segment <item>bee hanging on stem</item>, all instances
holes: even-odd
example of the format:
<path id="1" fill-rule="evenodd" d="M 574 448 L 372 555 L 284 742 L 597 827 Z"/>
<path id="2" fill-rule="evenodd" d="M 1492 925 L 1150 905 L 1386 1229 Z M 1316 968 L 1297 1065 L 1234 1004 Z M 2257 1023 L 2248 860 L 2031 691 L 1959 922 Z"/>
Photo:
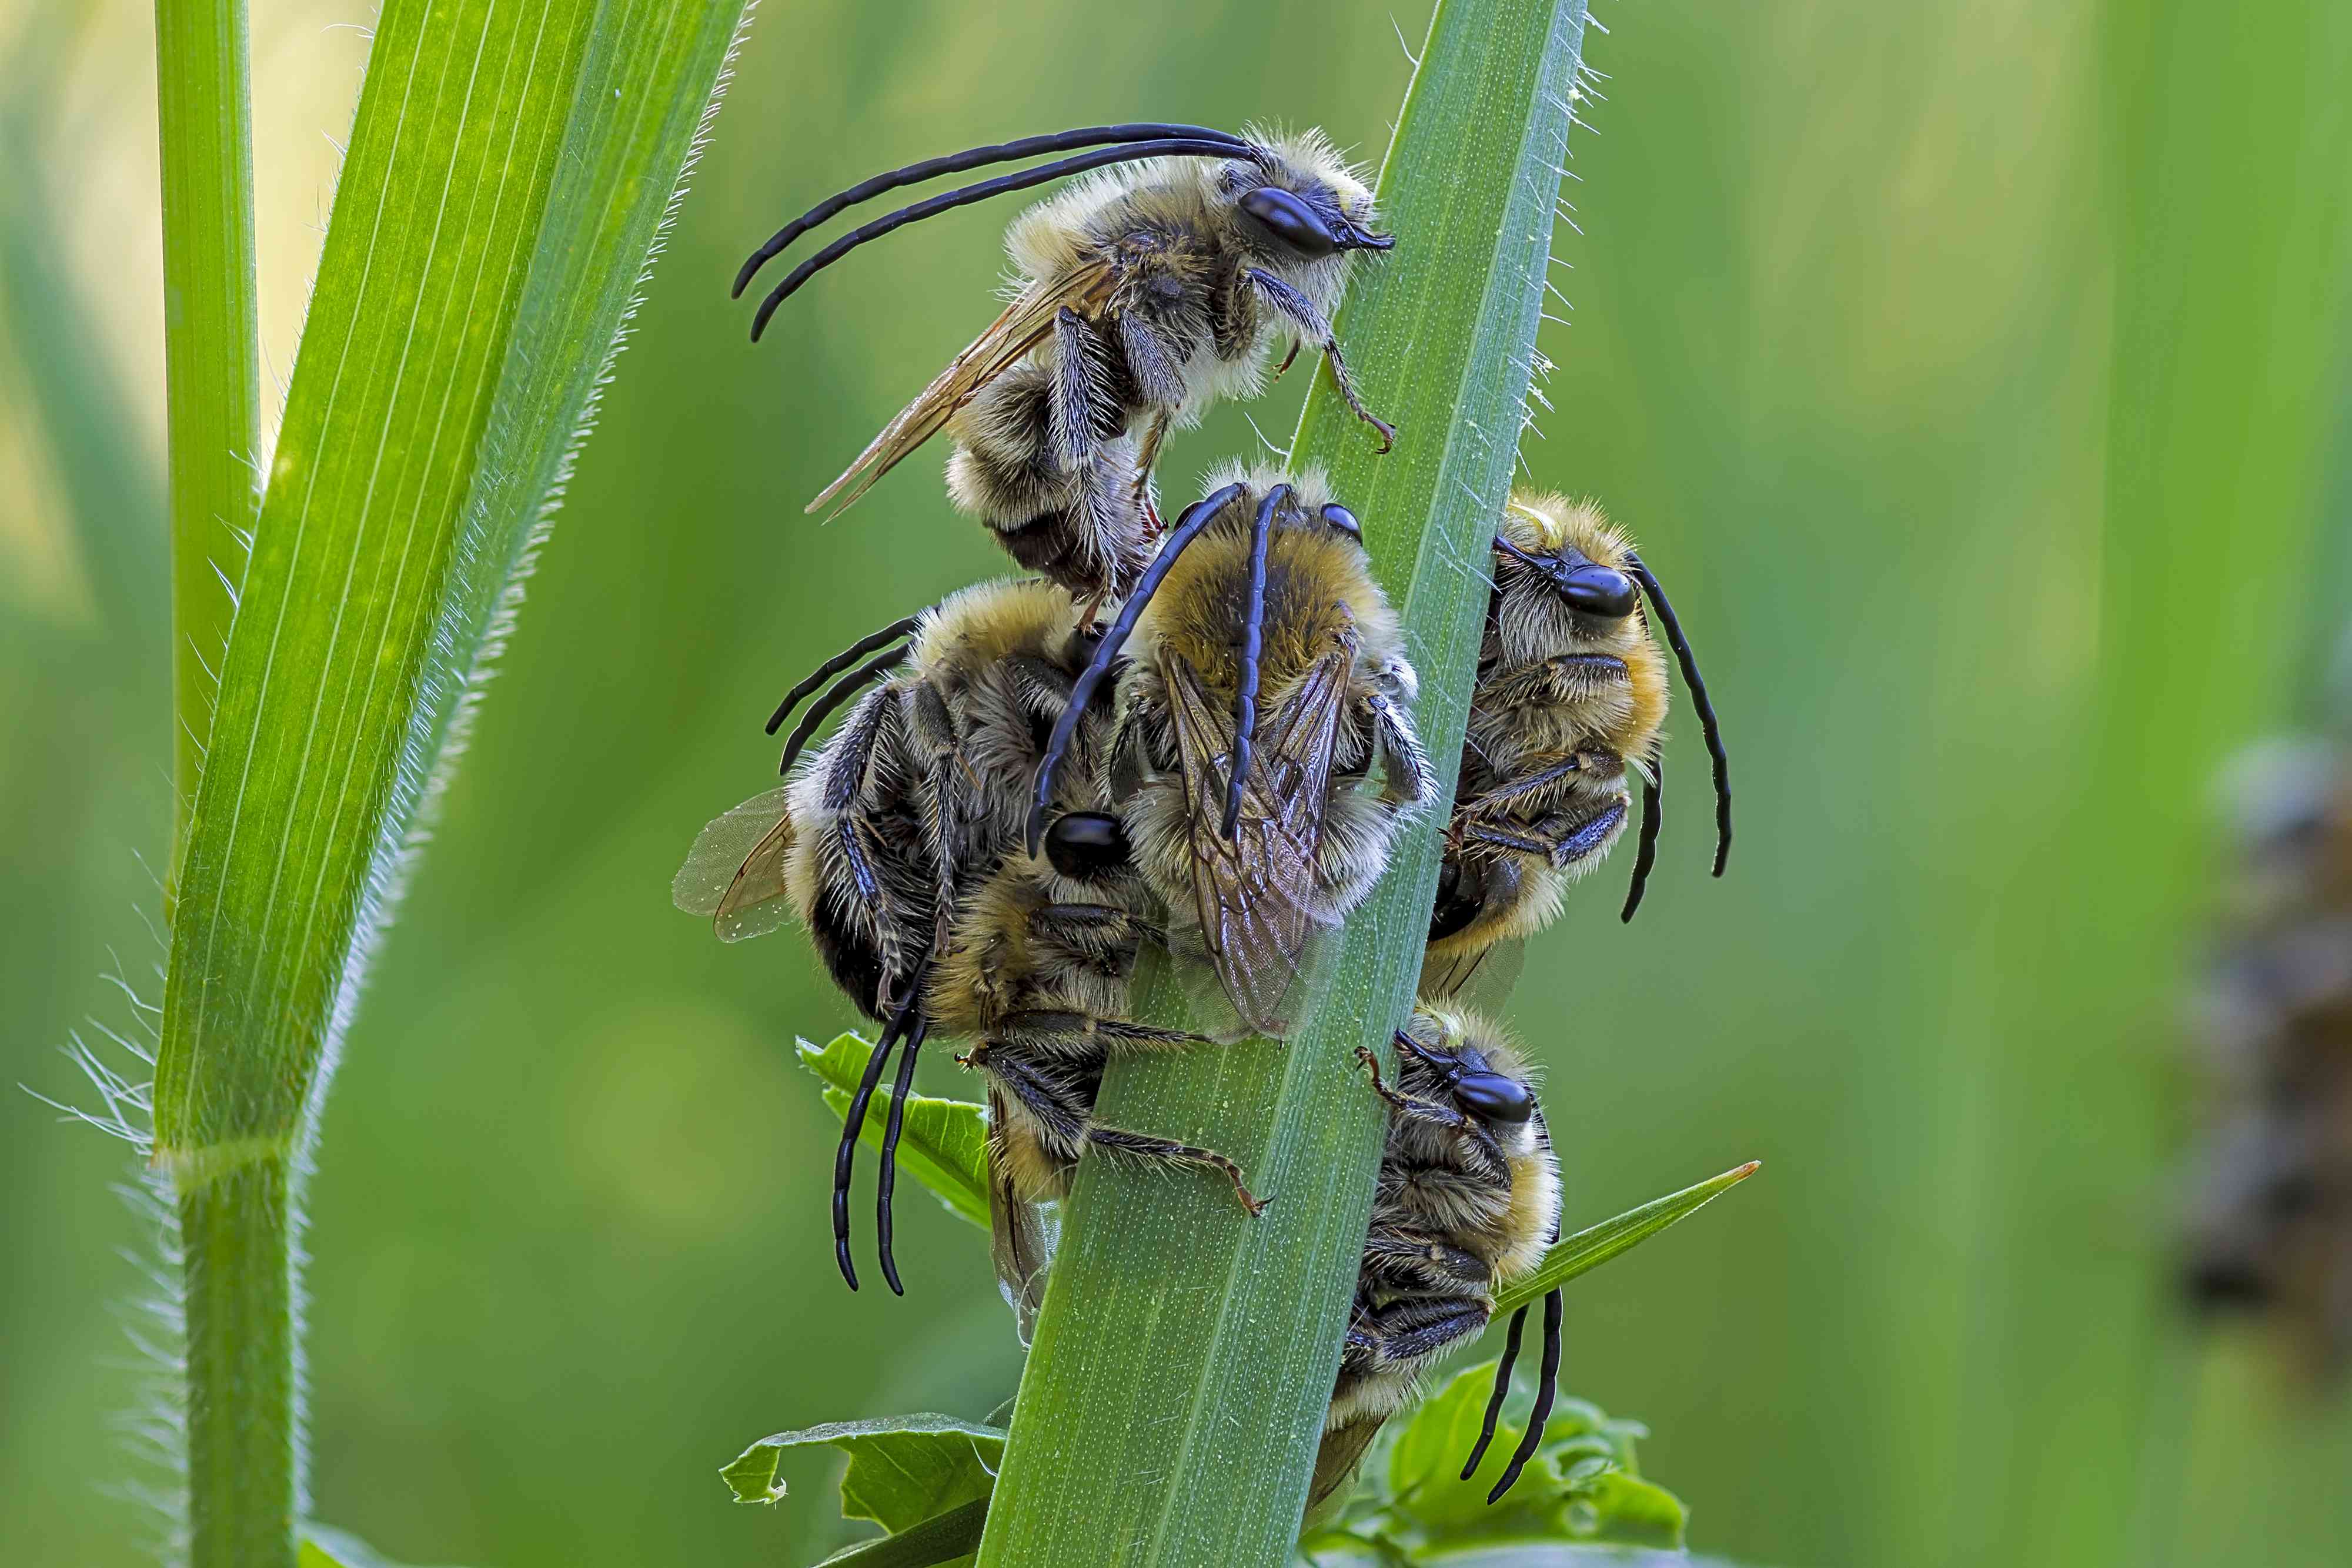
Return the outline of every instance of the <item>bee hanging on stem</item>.
<path id="1" fill-rule="evenodd" d="M 1150 558 L 1158 526 L 1149 490 L 1160 445 L 1171 427 L 1190 427 L 1218 400 L 1260 391 L 1268 348 L 1283 336 L 1318 349 L 1349 405 L 1391 445 L 1395 432 L 1361 403 L 1331 326 L 1357 254 L 1389 250 L 1368 187 L 1318 132 L 1243 135 L 1182 124 L 1139 123 L 1093 127 L 978 148 L 888 171 L 830 197 L 780 230 L 746 262 L 734 285 L 738 298 L 769 260 L 839 212 L 893 190 L 992 164 L 1085 149 L 1069 157 L 943 193 L 855 228 L 801 262 L 762 301 L 752 324 L 756 340 L 777 308 L 816 273 L 866 243 L 941 212 L 1077 173 L 1092 176 L 1024 213 L 1008 230 L 1012 301 L 808 507 L 851 505 L 888 470 L 944 429 L 957 444 L 949 468 L 950 499 L 990 528 L 1016 559 L 1083 598 L 1121 597 Z"/>
<path id="2" fill-rule="evenodd" d="M 1370 573 L 1357 518 L 1328 495 L 1319 474 L 1289 478 L 1267 469 L 1223 483 L 1182 515 L 1080 674 L 1037 772 L 1027 832 L 1034 847 L 1044 834 L 1069 746 L 1103 682 L 1118 670 L 1109 757 L 1111 791 L 1142 877 L 1169 912 L 1169 949 L 1180 959 L 1206 958 L 1244 1023 L 1263 1033 L 1283 1032 L 1282 1007 L 1311 938 L 1336 926 L 1370 891 L 1405 813 L 1430 797 L 1433 773 L 1410 714 L 1418 688 L 1395 614 Z M 1384 775 L 1379 790 L 1364 788 L 1376 768 Z"/>
<path id="3" fill-rule="evenodd" d="M 1490 951 L 1538 931 L 1558 915 L 1568 886 L 1601 862 L 1621 836 L 1631 814 L 1630 774 L 1642 779 L 1643 821 L 1622 919 L 1637 911 L 1654 862 L 1661 816 L 1662 730 L 1669 695 L 1664 663 L 1642 609 L 1643 594 L 1676 658 L 1698 714 L 1714 771 L 1717 831 L 1714 874 L 1723 874 L 1732 835 L 1727 751 L 1695 655 L 1660 582 L 1595 505 L 1515 493 L 1494 537 L 1495 579 L 1466 730 L 1457 797 L 1447 831 L 1422 988 L 1426 995 L 1458 992 Z"/>
<path id="4" fill-rule="evenodd" d="M 797 915 L 836 986 L 884 1030 L 849 1105 L 836 1157 L 834 1212 L 837 1262 L 852 1290 L 858 1284 L 849 1248 L 848 1199 L 857 1134 L 892 1054 L 899 1061 L 880 1160 L 876 1209 L 882 1270 L 892 1290 L 903 1293 L 891 1249 L 895 1156 L 916 1060 L 931 1027 L 925 998 L 965 889 L 1020 840 L 1036 760 L 1094 642 L 1086 621 L 1066 593 L 1040 580 L 980 583 L 856 642 L 796 685 L 768 725 L 772 734 L 801 701 L 833 681 L 793 731 L 782 764 L 791 781 L 721 816 L 703 831 L 673 885 L 680 907 L 709 916 L 724 940 L 758 935 Z M 804 748 L 827 715 L 857 698 L 837 733 L 803 762 Z"/>

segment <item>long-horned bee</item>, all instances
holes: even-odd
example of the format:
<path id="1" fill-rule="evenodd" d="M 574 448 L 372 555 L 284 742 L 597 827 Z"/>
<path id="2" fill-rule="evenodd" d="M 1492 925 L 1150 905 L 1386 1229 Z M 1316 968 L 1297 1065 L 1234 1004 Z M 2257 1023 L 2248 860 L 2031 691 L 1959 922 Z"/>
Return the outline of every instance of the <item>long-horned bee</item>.
<path id="1" fill-rule="evenodd" d="M 1397 1078 L 1385 1082 L 1370 1051 L 1359 1051 L 1391 1113 L 1372 1218 L 1310 1495 L 1310 1508 L 1344 1484 L 1383 1421 L 1411 1400 L 1421 1375 L 1446 1352 L 1483 1333 L 1492 1314 L 1496 1291 L 1534 1270 L 1559 1232 L 1560 1185 L 1549 1131 L 1524 1061 L 1498 1030 L 1477 1014 L 1423 1004 L 1396 1036 Z M 1538 1384 L 1526 1430 L 1488 1500 L 1507 1491 L 1539 1447 L 1555 1395 L 1560 1354 L 1562 1295 L 1556 1290 L 1547 1294 Z M 1480 1436 L 1461 1474 L 1473 1474 L 1494 1436 L 1522 1339 L 1527 1308 L 1514 1313 Z"/>
<path id="2" fill-rule="evenodd" d="M 1282 336 L 1318 349 L 1350 406 L 1389 443 L 1394 433 L 1360 402 L 1330 324 L 1358 252 L 1388 250 L 1368 187 L 1318 132 L 1243 135 L 1181 124 L 1101 126 L 974 149 L 885 172 L 829 198 L 779 231 L 746 262 L 734 285 L 738 297 L 770 258 L 834 214 L 894 189 L 982 166 L 1084 148 L 1077 155 L 943 193 L 854 229 L 803 261 L 762 300 L 752 327 L 756 340 L 777 307 L 810 277 L 863 244 L 940 212 L 1090 170 L 1097 172 L 1022 214 L 1007 232 L 1011 302 L 809 507 L 852 504 L 888 470 L 943 429 L 958 443 L 950 467 L 950 498 L 992 529 L 1016 559 L 1084 597 L 1123 594 L 1150 551 L 1150 475 L 1167 429 L 1192 424 L 1220 397 L 1253 395 L 1264 383 L 1266 350 Z"/>
<path id="3" fill-rule="evenodd" d="M 1603 859 L 1624 831 L 1631 807 L 1628 768 L 1642 775 L 1645 820 L 1624 918 L 1638 907 L 1652 863 L 1659 821 L 1660 738 L 1669 695 L 1664 663 L 1641 610 L 1643 591 L 1679 660 L 1713 759 L 1717 801 L 1717 875 L 1724 869 L 1731 836 L 1727 760 L 1714 710 L 1687 642 L 1657 580 L 1595 505 L 1515 493 L 1499 523 L 1494 545 L 1495 578 L 1422 984 L 1426 994 L 1446 996 L 1461 988 L 1487 952 L 1544 927 L 1557 915 L 1568 886 Z"/>
<path id="4" fill-rule="evenodd" d="M 850 1107 L 837 1156 L 834 1206 L 837 1261 L 854 1290 L 846 1207 L 857 1133 L 890 1055 L 900 1058 L 880 1166 L 877 1217 L 883 1271 L 893 1291 L 900 1290 L 891 1249 L 890 1201 L 901 1113 L 929 1021 L 923 1006 L 928 976 L 943 950 L 962 890 L 1019 841 L 1036 760 L 1092 645 L 1085 619 L 1062 591 L 1034 580 L 977 584 L 859 643 L 801 684 L 769 725 L 772 733 L 799 698 L 848 668 L 796 731 L 784 758 L 791 782 L 719 818 L 703 831 L 673 885 L 680 907 L 710 916 L 722 938 L 756 935 L 797 914 L 837 986 L 885 1030 Z M 824 715 L 869 685 L 834 737 L 795 767 L 802 747 Z M 859 656 L 898 637 L 908 639 L 850 670 Z"/>
<path id="5" fill-rule="evenodd" d="M 1377 881 L 1404 812 L 1431 794 L 1431 770 L 1410 716 L 1417 687 L 1394 613 L 1369 572 L 1359 524 L 1313 475 L 1293 479 L 1264 471 L 1222 484 L 1182 516 L 1080 674 L 1038 771 L 1028 833 L 1035 843 L 1053 807 L 1065 747 L 1110 671 L 1119 669 L 1109 751 L 1111 790 L 1142 877 L 1167 911 L 1170 950 L 1181 959 L 1207 959 L 1244 1022 L 1266 1033 L 1282 1031 L 1281 1008 L 1311 937 L 1339 924 Z M 1380 789 L 1365 788 L 1376 766 L 1384 775 Z"/>

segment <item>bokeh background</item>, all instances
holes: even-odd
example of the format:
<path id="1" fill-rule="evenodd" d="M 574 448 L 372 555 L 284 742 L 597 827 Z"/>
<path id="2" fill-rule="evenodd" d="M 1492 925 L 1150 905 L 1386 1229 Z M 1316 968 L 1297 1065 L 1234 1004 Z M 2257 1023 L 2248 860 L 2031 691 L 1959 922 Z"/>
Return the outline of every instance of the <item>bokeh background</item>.
<path id="1" fill-rule="evenodd" d="M 1693 1503 L 1697 1547 L 1763 1564 L 2340 1563 L 2352 1527 L 2352 1416 L 2240 1332 L 2197 1335 L 2173 1302 L 2180 1148 L 2197 1115 L 2179 1017 L 2215 864 L 2209 783 L 2244 738 L 2315 722 L 2316 674 L 2348 604 L 2346 319 L 2352 25 L 2331 5 L 2006 0 L 1945 8 L 1853 0 L 1603 0 L 1587 58 L 1608 78 L 1576 139 L 1550 403 L 1526 461 L 1539 482 L 1597 495 L 1638 534 L 1699 644 L 1734 746 L 1742 834 L 1727 881 L 1706 881 L 1705 768 L 1682 719 L 1661 873 L 1635 925 L 1613 918 L 1622 862 L 1529 956 L 1512 1014 L 1548 1067 L 1577 1223 L 1756 1156 L 1762 1176 L 1571 1294 L 1569 1384 L 1654 1427 L 1645 1467 Z M 317 1511 L 400 1560 L 495 1564 L 809 1562 L 840 1537 L 818 1464 L 774 1511 L 731 1506 L 713 1472 L 751 1437 L 804 1424 L 925 1407 L 979 1416 L 1012 1389 L 1016 1352 L 977 1236 L 916 1194 L 901 1205 L 907 1299 L 845 1292 L 824 1240 L 830 1124 L 789 1046 L 847 1019 L 790 937 L 725 949 L 667 904 L 668 875 L 704 819 L 764 787 L 774 752 L 758 726 L 790 676 L 879 622 L 1003 565 L 918 470 L 822 530 L 799 507 L 986 315 L 1002 211 L 965 212 L 876 247 L 805 294 L 756 352 L 726 286 L 743 251 L 814 197 L 887 163 L 1036 130 L 1128 117 L 1316 121 L 1376 161 L 1426 18 L 1407 5 L 768 0 L 406 912 L 385 948 L 327 1113 L 309 1241 Z M 152 31 L 144 5 L 106 0 L 69 26 L 13 0 L 0 6 L 0 1081 L 75 1097 L 62 1043 L 157 998 L 154 883 L 168 802 Z M 0 1551 L 22 1563 L 130 1562 L 115 1435 L 136 1383 L 113 1304 L 140 1291 L 122 1150 L 10 1090 L 0 1110 Z M 284 377 L 366 47 L 364 0 L 252 0 L 265 345 Z M 1292 424 L 1296 383 L 1173 445 L 1168 487 Z"/>

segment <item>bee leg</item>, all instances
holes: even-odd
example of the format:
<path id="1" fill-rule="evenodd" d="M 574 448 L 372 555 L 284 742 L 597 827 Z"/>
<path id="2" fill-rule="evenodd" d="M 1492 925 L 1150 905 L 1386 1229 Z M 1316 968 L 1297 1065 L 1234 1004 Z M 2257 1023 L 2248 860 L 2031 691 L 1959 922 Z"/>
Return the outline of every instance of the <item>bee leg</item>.
<path id="1" fill-rule="evenodd" d="M 1465 824 L 1461 831 L 1465 842 L 1481 844 L 1540 856 L 1548 856 L 1552 846 L 1543 838 L 1528 831 L 1519 831 L 1496 824 L 1472 821 Z"/>
<path id="2" fill-rule="evenodd" d="M 1465 1287 L 1486 1288 L 1492 1281 L 1492 1270 L 1484 1259 L 1421 1233 L 1375 1222 L 1368 1238 L 1361 1268 L 1363 1277 L 1392 1289 L 1424 1294 L 1459 1293 Z"/>
<path id="3" fill-rule="evenodd" d="M 1566 870 L 1589 859 L 1612 841 L 1612 835 L 1619 831 L 1626 812 L 1623 802 L 1612 800 L 1601 811 L 1580 821 L 1557 813 L 1534 824 L 1535 831 L 1549 843 L 1548 858 L 1555 869 Z"/>
<path id="4" fill-rule="evenodd" d="M 1482 817 L 1494 813 L 1496 808 L 1506 802 L 1519 800 L 1572 778 L 1587 769 L 1580 755 L 1533 760 L 1526 770 L 1471 800 L 1456 802 L 1456 816 Z"/>
<path id="5" fill-rule="evenodd" d="M 1142 1050 L 1181 1049 L 1214 1043 L 1200 1035 L 1117 1019 L 1103 1019 L 1075 1009 L 1027 1009 L 1009 1014 L 999 1025 L 994 1043 L 1027 1057 L 1096 1061 L 1113 1052 L 1125 1053 Z"/>
<path id="6" fill-rule="evenodd" d="M 1131 497 L 1135 507 L 1150 517 L 1153 535 L 1160 531 L 1160 522 L 1150 500 L 1150 484 L 1153 468 L 1171 420 L 1169 405 L 1156 406 L 1138 449 L 1137 475 Z M 1158 392 L 1147 388 L 1147 395 L 1158 402 Z M 1175 389 L 1181 402 L 1181 383 L 1179 378 Z"/>
<path id="7" fill-rule="evenodd" d="M 1254 1218 L 1273 1200 L 1255 1197 L 1245 1182 L 1241 1167 L 1228 1157 L 1214 1151 L 1146 1134 L 1090 1123 L 1087 1132 L 1087 1145 L 1107 1155 L 1164 1163 L 1181 1167 L 1213 1169 L 1230 1180 L 1236 1197 Z"/>
<path id="8" fill-rule="evenodd" d="M 820 801 L 827 812 L 844 812 L 856 800 L 869 778 L 874 757 L 887 737 L 895 738 L 904 722 L 896 693 L 887 688 L 868 694 L 856 707 L 827 747 L 822 762 L 824 782 Z"/>
<path id="9" fill-rule="evenodd" d="M 1364 1374 L 1424 1362 L 1458 1342 L 1482 1333 L 1492 1314 L 1492 1302 L 1485 1294 L 1458 1293 L 1426 1297 L 1402 1297 L 1360 1312 L 1349 1326 L 1342 1355 L 1342 1370 Z"/>
<path id="10" fill-rule="evenodd" d="M 1290 321 L 1304 338 L 1317 343 L 1331 371 L 1338 389 L 1355 415 L 1381 434 L 1382 454 L 1393 449 L 1396 430 L 1370 412 L 1359 397 L 1332 329 L 1310 299 L 1271 274 L 1258 268 L 1250 268 L 1244 274 L 1279 314 Z"/>
<path id="11" fill-rule="evenodd" d="M 1031 936 L 1053 943 L 1099 963 L 1113 964 L 1123 974 L 1145 941 L 1164 941 L 1160 933 L 1122 909 L 1108 905 L 1086 904 L 1055 904 L 1044 906 L 1030 916 Z"/>
<path id="12" fill-rule="evenodd" d="M 1460 1111 L 1438 1102 L 1412 1096 L 1389 1087 L 1382 1077 L 1377 1057 L 1369 1048 L 1359 1046 L 1356 1051 L 1357 1059 L 1370 1070 L 1375 1092 L 1399 1113 L 1410 1119 L 1423 1121 L 1456 1130 L 1466 1124 L 1468 1120 Z"/>
<path id="13" fill-rule="evenodd" d="M 1417 804 L 1430 799 L 1435 791 L 1434 770 L 1408 714 L 1400 705 L 1382 695 L 1370 699 L 1376 727 L 1391 775 L 1383 792 L 1397 804 Z"/>
<path id="14" fill-rule="evenodd" d="M 1067 706 L 1076 678 L 1034 655 L 1015 653 L 1007 656 L 1001 662 L 1024 710 L 1034 717 L 1051 722 Z"/>
<path id="15" fill-rule="evenodd" d="M 1288 350 L 1273 373 L 1276 379 L 1279 379 L 1293 364 L 1303 347 L 1303 340 L 1294 336 Z"/>

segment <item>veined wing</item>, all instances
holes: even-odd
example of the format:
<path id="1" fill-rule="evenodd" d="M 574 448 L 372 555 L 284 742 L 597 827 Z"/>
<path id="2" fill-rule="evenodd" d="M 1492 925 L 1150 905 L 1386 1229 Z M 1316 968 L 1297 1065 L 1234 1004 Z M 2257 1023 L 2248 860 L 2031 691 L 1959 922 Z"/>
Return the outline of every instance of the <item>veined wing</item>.
<path id="1" fill-rule="evenodd" d="M 1060 308 L 1097 303 L 1112 280 L 1113 269 L 1107 261 L 1097 261 L 1072 269 L 1059 277 L 1033 284 L 876 436 L 850 466 L 808 506 L 812 513 L 839 499 L 834 515 L 852 505 L 894 466 L 938 433 L 979 391 L 1020 362 L 1053 330 Z"/>
<path id="2" fill-rule="evenodd" d="M 715 933 L 723 940 L 733 941 L 765 934 L 784 923 L 793 913 L 785 898 L 784 864 L 793 837 L 788 801 L 790 786 L 780 786 L 758 795 L 713 820 L 701 831 L 673 881 L 673 904 L 687 913 L 711 917 Z"/>
<path id="3" fill-rule="evenodd" d="M 1163 663 L 1184 781 L 1195 904 L 1205 946 L 1227 995 L 1246 1023 L 1267 1032 L 1281 1027 L 1280 1007 L 1297 974 L 1299 960 L 1318 925 L 1312 911 L 1316 861 L 1344 689 L 1345 653 L 1323 657 L 1258 729 L 1255 763 L 1244 786 L 1235 835 L 1229 841 L 1221 831 L 1234 732 L 1231 718 L 1210 701 L 1191 667 L 1179 654 L 1166 654 Z"/>

